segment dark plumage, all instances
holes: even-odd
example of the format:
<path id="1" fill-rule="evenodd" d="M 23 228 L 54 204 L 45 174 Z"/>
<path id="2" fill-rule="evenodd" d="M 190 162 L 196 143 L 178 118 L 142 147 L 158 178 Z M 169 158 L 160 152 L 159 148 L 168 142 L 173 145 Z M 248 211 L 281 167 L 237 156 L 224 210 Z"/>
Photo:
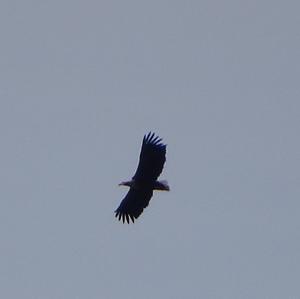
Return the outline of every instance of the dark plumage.
<path id="1" fill-rule="evenodd" d="M 157 179 L 161 173 L 166 159 L 166 145 L 160 142 L 163 140 L 151 132 L 144 136 L 141 149 L 138 167 L 131 181 L 122 182 L 119 185 L 129 186 L 130 188 L 127 194 L 115 212 L 115 216 L 120 220 L 130 222 L 130 218 L 133 223 L 135 219 L 139 217 L 143 210 L 143 209 L 147 207 L 153 194 L 153 190 L 162 190 L 169 191 L 169 187 L 166 181 L 157 181 Z"/>

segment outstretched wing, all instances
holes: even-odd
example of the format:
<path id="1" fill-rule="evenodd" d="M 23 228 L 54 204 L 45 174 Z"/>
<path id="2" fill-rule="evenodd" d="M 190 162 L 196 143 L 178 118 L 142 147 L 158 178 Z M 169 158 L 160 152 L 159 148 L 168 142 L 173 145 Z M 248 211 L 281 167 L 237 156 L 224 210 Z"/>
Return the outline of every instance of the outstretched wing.
<path id="1" fill-rule="evenodd" d="M 130 189 L 125 197 L 122 201 L 120 205 L 115 212 L 115 215 L 120 221 L 122 218 L 123 224 L 125 220 L 129 223 L 131 218 L 133 223 L 135 218 L 136 219 L 140 216 L 143 211 L 143 209 L 147 207 L 151 198 L 153 194 L 153 190 L 136 189 L 130 188 Z"/>
<path id="2" fill-rule="evenodd" d="M 138 167 L 134 176 L 133 175 L 133 179 L 137 181 L 155 181 L 161 173 L 166 159 L 166 145 L 161 143 L 162 139 L 157 136 L 155 138 L 155 134 L 151 132 L 144 136 L 141 150 L 140 155 Z"/>

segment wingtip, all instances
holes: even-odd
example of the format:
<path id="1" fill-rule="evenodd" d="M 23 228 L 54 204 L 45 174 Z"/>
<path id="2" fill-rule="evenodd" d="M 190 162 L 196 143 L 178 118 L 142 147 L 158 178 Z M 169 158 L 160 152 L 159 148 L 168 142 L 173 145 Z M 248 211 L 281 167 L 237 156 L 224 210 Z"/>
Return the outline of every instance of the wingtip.
<path id="1" fill-rule="evenodd" d="M 150 131 L 149 132 L 149 133 L 144 135 L 143 140 L 143 144 L 152 144 L 163 147 L 166 147 L 166 144 L 162 143 L 163 139 L 158 136 L 160 135 L 156 135 L 154 132 Z"/>
<path id="2" fill-rule="evenodd" d="M 120 211 L 116 210 L 113 212 L 115 212 L 115 216 L 119 222 L 120 220 L 121 222 L 130 224 L 130 219 L 134 224 L 135 220 L 134 216 L 130 214 L 122 213 Z"/>

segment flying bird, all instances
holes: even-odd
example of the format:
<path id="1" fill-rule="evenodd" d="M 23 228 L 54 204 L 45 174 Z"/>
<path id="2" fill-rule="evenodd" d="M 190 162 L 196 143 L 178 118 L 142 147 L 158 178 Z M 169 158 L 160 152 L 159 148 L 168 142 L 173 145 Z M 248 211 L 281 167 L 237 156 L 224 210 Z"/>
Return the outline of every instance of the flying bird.
<path id="1" fill-rule="evenodd" d="M 129 191 L 115 212 L 115 215 L 120 221 L 122 218 L 123 224 L 126 220 L 128 224 L 131 218 L 132 222 L 140 216 L 143 211 L 143 209 L 147 207 L 153 194 L 153 190 L 170 191 L 167 181 L 159 181 L 157 180 L 163 169 L 164 164 L 166 160 L 166 145 L 160 142 L 163 140 L 153 133 L 149 132 L 143 139 L 137 170 L 131 180 L 122 182 L 118 185 L 122 185 L 130 187 Z"/>

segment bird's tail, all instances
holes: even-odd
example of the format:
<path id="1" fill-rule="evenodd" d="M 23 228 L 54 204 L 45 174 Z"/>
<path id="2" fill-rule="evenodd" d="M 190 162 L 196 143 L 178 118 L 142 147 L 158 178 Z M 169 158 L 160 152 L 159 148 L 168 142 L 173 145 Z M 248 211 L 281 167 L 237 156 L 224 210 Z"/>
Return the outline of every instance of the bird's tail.
<path id="1" fill-rule="evenodd" d="M 166 180 L 162 180 L 160 181 L 156 181 L 154 188 L 154 190 L 169 191 L 170 191 L 170 188 L 167 181 Z"/>

